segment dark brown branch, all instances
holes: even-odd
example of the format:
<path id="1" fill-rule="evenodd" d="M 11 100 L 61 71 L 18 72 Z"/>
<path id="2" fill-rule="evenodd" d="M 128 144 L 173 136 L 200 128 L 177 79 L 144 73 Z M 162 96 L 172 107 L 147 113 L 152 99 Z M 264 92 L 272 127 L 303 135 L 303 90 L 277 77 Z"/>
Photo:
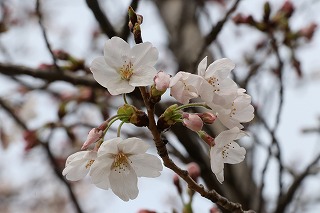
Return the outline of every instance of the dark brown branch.
<path id="1" fill-rule="evenodd" d="M 36 13 L 38 16 L 39 20 L 39 24 L 45 41 L 46 45 L 47 48 L 52 58 L 53 62 L 54 65 L 57 71 L 62 72 L 62 71 L 58 65 L 57 62 L 57 60 L 53 52 L 50 44 L 48 38 L 45 27 L 44 26 L 42 20 L 42 15 L 40 7 L 41 7 L 40 0 L 37 0 L 36 3 Z"/>
<path id="2" fill-rule="evenodd" d="M 74 73 L 69 72 L 57 73 L 59 72 L 41 70 L 37 69 L 28 68 L 23 66 L 11 65 L 0 63 L 0 73 L 9 76 L 27 75 L 30 76 L 51 82 L 58 81 L 63 81 L 68 82 L 74 85 L 79 85 L 88 86 L 94 88 L 103 88 L 91 77 L 93 76 L 79 76 L 74 74 Z"/>
<path id="3" fill-rule="evenodd" d="M 173 171 L 177 174 L 187 183 L 189 188 L 197 192 L 202 196 L 210 200 L 218 205 L 223 208 L 229 211 L 235 213 L 252 212 L 254 211 L 243 211 L 241 204 L 232 202 L 227 199 L 219 194 L 214 190 L 206 190 L 203 185 L 197 183 L 189 176 L 188 172 L 179 168 L 171 159 L 168 154 L 165 143 L 162 141 L 161 136 L 157 128 L 154 116 L 154 109 L 153 104 L 149 103 L 148 98 L 149 94 L 147 92 L 145 87 L 140 87 L 140 91 L 141 93 L 146 107 L 149 120 L 149 124 L 148 128 L 153 136 L 154 141 L 159 155 L 162 159 L 165 166 Z"/>
<path id="4" fill-rule="evenodd" d="M 43 142 L 43 141 L 40 143 L 45 149 L 51 164 L 53 165 L 53 168 L 56 175 L 65 185 L 67 188 L 68 189 L 71 200 L 73 203 L 78 213 L 83 213 L 83 212 L 80 206 L 72 189 L 70 185 L 62 175 L 61 170 L 60 172 L 59 166 L 52 153 L 49 147 L 49 143 L 47 142 Z M 0 98 L 0 105 L 14 120 L 17 124 L 26 131 L 28 131 L 27 125 L 16 115 L 14 111 L 5 101 Z"/>
<path id="5" fill-rule="evenodd" d="M 91 10 L 97 21 L 102 31 L 110 38 L 118 35 L 114 28 L 107 17 L 106 16 L 101 9 L 99 4 L 98 1 L 99 0 L 86 0 L 86 2 L 88 6 Z"/>
<path id="6" fill-rule="evenodd" d="M 309 175 L 313 173 L 312 170 L 313 167 L 317 164 L 320 159 L 320 153 L 306 168 L 300 175 L 295 178 L 293 182 L 289 188 L 287 192 L 284 196 L 282 196 L 278 203 L 275 213 L 280 213 L 285 212 L 286 209 L 292 200 L 297 190 L 301 185 L 302 181 Z"/>

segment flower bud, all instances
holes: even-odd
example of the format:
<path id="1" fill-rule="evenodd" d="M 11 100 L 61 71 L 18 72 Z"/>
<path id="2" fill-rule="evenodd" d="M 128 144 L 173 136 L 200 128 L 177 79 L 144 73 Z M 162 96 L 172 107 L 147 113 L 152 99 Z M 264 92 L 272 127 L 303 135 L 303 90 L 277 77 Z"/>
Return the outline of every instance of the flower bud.
<path id="1" fill-rule="evenodd" d="M 201 130 L 203 126 L 203 122 L 201 118 L 196 114 L 183 113 L 183 123 L 185 126 L 193 131 L 197 132 Z"/>
<path id="2" fill-rule="evenodd" d="M 287 18 L 291 17 L 291 16 L 293 13 L 295 9 L 293 4 L 290 0 L 286 0 L 285 3 L 284 3 L 279 11 L 279 12 L 283 13 L 283 15 Z"/>
<path id="3" fill-rule="evenodd" d="M 214 138 L 204 131 L 199 131 L 197 132 L 199 136 L 199 137 L 211 147 L 215 145 Z"/>
<path id="4" fill-rule="evenodd" d="M 148 126 L 149 122 L 148 117 L 145 112 L 142 111 L 133 106 L 128 104 L 124 104 L 123 106 L 119 107 L 117 113 L 120 117 L 119 119 L 122 121 L 126 123 L 131 123 L 135 125 L 136 126 L 140 127 L 144 126 Z"/>
<path id="5" fill-rule="evenodd" d="M 81 148 L 81 150 L 87 149 L 89 145 L 90 145 L 98 141 L 103 135 L 103 131 L 97 128 L 94 128 L 89 131 L 89 132 L 86 140 Z"/>
<path id="6" fill-rule="evenodd" d="M 176 123 L 176 122 L 181 121 L 182 115 L 181 111 L 179 110 L 177 110 L 178 105 L 176 104 L 169 106 L 165 111 L 160 117 L 157 122 L 157 127 L 160 132 L 161 132 L 169 128 Z"/>
<path id="7" fill-rule="evenodd" d="M 210 209 L 210 213 L 220 213 L 221 212 L 218 207 L 213 207 Z"/>
<path id="8" fill-rule="evenodd" d="M 168 87 L 169 89 L 170 79 L 170 75 L 165 73 L 164 71 L 159 71 L 155 77 L 154 78 L 155 88 L 160 91 L 165 91 Z"/>
<path id="9" fill-rule="evenodd" d="M 137 212 L 139 213 L 157 213 L 155 211 L 145 210 L 147 209 L 142 209 Z"/>
<path id="10" fill-rule="evenodd" d="M 213 124 L 217 117 L 213 114 L 209 112 L 205 112 L 203 113 L 197 113 L 197 114 L 202 120 L 205 124 Z"/>
<path id="11" fill-rule="evenodd" d="M 300 36 L 302 36 L 308 39 L 309 40 L 311 40 L 315 31 L 317 27 L 317 24 L 316 23 L 312 23 L 309 25 L 304 28 L 303 28 L 298 32 Z"/>
<path id="12" fill-rule="evenodd" d="M 191 164 L 190 162 L 187 166 L 187 170 L 191 178 L 192 178 L 196 183 L 199 176 L 200 177 L 201 170 L 200 169 L 199 165 L 197 163 L 193 162 Z"/>
<path id="13" fill-rule="evenodd" d="M 56 58 L 60 60 L 68 60 L 70 56 L 68 53 L 63 50 L 53 50 L 53 53 Z"/>
<path id="14" fill-rule="evenodd" d="M 176 174 L 175 174 L 173 178 L 173 182 L 176 187 L 179 194 L 181 195 L 182 193 L 182 188 L 181 188 L 179 176 Z"/>

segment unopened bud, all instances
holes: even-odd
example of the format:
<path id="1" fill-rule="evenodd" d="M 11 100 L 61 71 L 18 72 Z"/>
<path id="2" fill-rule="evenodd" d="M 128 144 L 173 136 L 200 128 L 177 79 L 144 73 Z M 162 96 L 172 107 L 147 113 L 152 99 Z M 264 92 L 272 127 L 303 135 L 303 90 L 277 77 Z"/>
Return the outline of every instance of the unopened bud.
<path id="1" fill-rule="evenodd" d="M 218 207 L 213 207 L 210 209 L 210 213 L 220 213 L 221 212 Z"/>
<path id="2" fill-rule="evenodd" d="M 196 182 L 197 182 L 198 177 L 200 177 L 201 172 L 200 168 L 198 164 L 194 162 L 190 163 L 187 166 L 187 170 L 191 178 Z"/>
<path id="3" fill-rule="evenodd" d="M 203 122 L 202 120 L 197 114 L 183 113 L 183 123 L 185 126 L 193 131 L 197 132 L 201 130 L 203 126 Z"/>
<path id="4" fill-rule="evenodd" d="M 248 24 L 252 25 L 256 22 L 255 21 L 251 15 L 247 16 L 248 15 L 238 14 L 232 18 L 235 24 Z"/>
<path id="5" fill-rule="evenodd" d="M 87 149 L 89 145 L 90 145 L 98 141 L 103 135 L 103 131 L 97 128 L 94 128 L 89 131 L 89 132 L 86 140 L 81 148 L 81 150 Z"/>
<path id="6" fill-rule="evenodd" d="M 175 174 L 173 178 L 173 182 L 176 187 L 179 194 L 181 195 L 182 193 L 182 188 L 181 188 L 179 176 L 176 174 Z"/>
<path id="7" fill-rule="evenodd" d="M 205 142 L 211 147 L 215 144 L 214 139 L 214 138 L 204 131 L 202 130 L 197 132 L 200 138 Z"/>
<path id="8" fill-rule="evenodd" d="M 155 88 L 160 91 L 165 91 L 168 87 L 169 89 L 170 80 L 171 76 L 163 71 L 159 71 L 155 77 L 154 78 Z"/>
<path id="9" fill-rule="evenodd" d="M 157 213 L 154 211 L 144 209 L 141 209 L 143 210 L 139 210 L 138 213 Z"/>
<path id="10" fill-rule="evenodd" d="M 70 56 L 68 53 L 63 50 L 53 50 L 53 53 L 56 58 L 60 60 L 68 60 Z"/>
<path id="11" fill-rule="evenodd" d="M 295 9 L 293 4 L 290 0 L 286 0 L 285 2 L 280 9 L 279 12 L 283 13 L 286 18 L 287 18 L 291 17 Z"/>
<path id="12" fill-rule="evenodd" d="M 309 40 L 311 40 L 315 31 L 317 27 L 317 24 L 315 23 L 311 23 L 311 24 L 304 28 L 303 28 L 298 32 L 300 36 L 302 36 L 308 39 Z"/>
<path id="13" fill-rule="evenodd" d="M 217 117 L 213 113 L 207 112 L 203 112 L 205 113 L 197 113 L 197 114 L 202 120 L 205 124 L 213 124 Z"/>
<path id="14" fill-rule="evenodd" d="M 181 121 L 182 115 L 181 111 L 176 109 L 179 107 L 177 106 L 179 105 L 176 104 L 169 106 L 165 111 L 160 117 L 157 122 L 157 127 L 160 132 L 161 132 L 169 128 L 176 123 L 176 122 Z"/>

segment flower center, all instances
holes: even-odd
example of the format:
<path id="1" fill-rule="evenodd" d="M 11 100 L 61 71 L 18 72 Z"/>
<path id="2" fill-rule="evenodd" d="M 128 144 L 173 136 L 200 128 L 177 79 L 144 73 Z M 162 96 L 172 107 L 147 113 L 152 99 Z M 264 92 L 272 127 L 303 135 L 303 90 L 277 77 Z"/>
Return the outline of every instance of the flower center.
<path id="1" fill-rule="evenodd" d="M 229 115 L 230 118 L 234 116 L 235 116 L 237 110 L 235 106 L 234 101 L 232 104 L 231 111 Z"/>
<path id="2" fill-rule="evenodd" d="M 129 81 L 131 76 L 133 75 L 133 65 L 131 61 L 130 60 L 128 61 L 125 60 L 125 62 L 121 68 L 119 69 L 119 73 L 121 77 L 121 79 Z"/>
<path id="3" fill-rule="evenodd" d="M 219 79 L 215 77 L 209 77 L 211 78 L 207 79 L 207 82 L 212 85 L 215 89 L 214 88 L 214 92 L 219 92 L 220 91 L 219 86 L 220 86 Z"/>
<path id="4" fill-rule="evenodd" d="M 222 154 L 223 159 L 227 158 L 229 154 L 229 149 L 233 149 L 236 147 L 232 146 L 232 143 L 229 143 L 223 147 Z"/>
<path id="5" fill-rule="evenodd" d="M 113 170 L 119 173 L 124 172 L 126 172 L 129 166 L 129 163 L 132 163 L 131 161 L 129 162 L 129 160 L 127 156 L 124 153 L 120 152 L 116 155 L 115 155 L 113 164 L 112 165 L 112 169 L 115 169 Z"/>
<path id="6" fill-rule="evenodd" d="M 94 162 L 96 160 L 89 160 L 85 167 L 86 167 L 87 170 L 89 167 L 91 167 L 91 166 Z"/>

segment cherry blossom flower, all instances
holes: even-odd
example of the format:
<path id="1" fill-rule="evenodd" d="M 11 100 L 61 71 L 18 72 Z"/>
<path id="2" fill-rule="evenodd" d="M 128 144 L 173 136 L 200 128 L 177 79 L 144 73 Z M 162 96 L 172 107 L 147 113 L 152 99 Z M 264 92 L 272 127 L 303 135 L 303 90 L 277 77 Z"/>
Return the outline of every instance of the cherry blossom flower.
<path id="1" fill-rule="evenodd" d="M 96 81 L 104 87 L 108 89 L 111 95 L 116 95 L 124 93 L 129 93 L 133 91 L 136 86 L 147 86 L 152 84 L 157 71 L 153 66 L 156 64 L 158 57 L 158 50 L 149 42 L 138 44 L 130 48 L 130 45 L 119 37 L 113 37 L 105 42 L 104 53 L 104 57 L 99 57 L 93 60 L 90 68 Z"/>
<path id="2" fill-rule="evenodd" d="M 158 177 L 162 168 L 162 163 L 156 156 L 145 153 L 150 145 L 138 138 L 129 138 L 124 140 L 120 137 L 104 141 L 98 151 L 98 156 L 95 162 L 92 166 L 90 173 L 93 182 L 98 188 L 107 189 L 111 188 L 114 193 L 120 198 L 125 201 L 128 201 L 137 197 L 139 191 L 137 185 L 138 177 Z"/>
<path id="3" fill-rule="evenodd" d="M 198 64 L 198 75 L 204 78 L 207 82 L 202 83 L 201 87 L 199 90 L 199 94 L 204 101 L 209 102 L 223 106 L 231 102 L 235 99 L 237 88 L 238 88 L 236 84 L 233 80 L 227 77 L 233 68 L 234 70 L 235 65 L 230 59 L 224 58 L 217 60 L 212 63 L 207 67 L 207 56 Z"/>
<path id="4" fill-rule="evenodd" d="M 246 135 L 246 133 L 235 126 L 234 128 L 221 132 L 215 139 L 215 145 L 212 146 L 210 150 L 210 158 L 211 168 L 216 177 L 221 184 L 224 180 L 224 163 L 232 164 L 236 164 L 241 162 L 245 159 L 246 150 L 238 145 L 234 140 L 237 140 Z"/>
<path id="5" fill-rule="evenodd" d="M 246 91 L 243 89 L 238 89 L 237 97 L 235 99 L 227 108 L 220 107 L 216 109 L 218 119 L 220 120 L 223 125 L 230 129 L 234 127 L 237 127 L 241 129 L 243 128 L 243 125 L 239 123 L 243 123 L 251 121 L 254 117 L 254 108 L 251 104 L 251 96 L 244 93 Z M 211 104 L 207 104 L 210 106 L 211 108 Z"/>
<path id="6" fill-rule="evenodd" d="M 85 177 L 88 173 L 92 164 L 93 164 L 97 156 L 97 152 L 93 151 L 81 151 L 73 154 L 68 157 L 66 161 L 66 165 L 62 173 L 62 174 L 67 177 L 65 178 L 71 181 L 76 181 L 81 179 Z"/>
<path id="7" fill-rule="evenodd" d="M 197 75 L 196 75 L 189 73 L 180 71 L 173 77 L 172 77 L 170 81 L 170 85 L 169 85 L 171 89 L 170 94 L 178 101 L 183 104 L 185 104 L 189 103 L 190 99 L 199 97 L 198 96 L 198 90 L 203 82 L 203 78 Z"/>

